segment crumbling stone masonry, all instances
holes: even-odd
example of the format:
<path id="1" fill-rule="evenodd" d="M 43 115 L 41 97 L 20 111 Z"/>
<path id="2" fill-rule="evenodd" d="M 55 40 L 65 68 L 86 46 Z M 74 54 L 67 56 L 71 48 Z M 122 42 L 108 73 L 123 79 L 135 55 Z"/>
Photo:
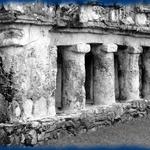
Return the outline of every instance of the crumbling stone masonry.
<path id="1" fill-rule="evenodd" d="M 0 133 L 0 144 L 17 145 L 38 145 L 49 144 L 51 140 L 59 138 L 67 134 L 71 134 L 75 135 L 79 133 L 94 130 L 104 125 L 111 125 L 118 122 L 123 122 L 138 117 L 149 116 L 150 106 L 150 43 L 150 6 L 138 5 L 132 6 L 104 7 L 96 5 L 84 5 L 80 6 L 75 4 L 69 5 L 62 4 L 58 6 L 48 6 L 44 4 L 20 4 L 10 3 L 0 7 Z"/>

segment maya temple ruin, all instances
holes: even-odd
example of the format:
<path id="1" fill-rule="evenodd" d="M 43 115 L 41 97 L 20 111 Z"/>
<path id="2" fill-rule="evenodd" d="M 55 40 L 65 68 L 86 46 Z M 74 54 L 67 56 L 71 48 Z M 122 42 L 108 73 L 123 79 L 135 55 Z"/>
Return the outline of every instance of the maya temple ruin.
<path id="1" fill-rule="evenodd" d="M 10 145 L 41 145 L 50 140 L 60 138 L 66 134 L 74 135 L 96 129 L 102 126 L 111 125 L 115 123 L 133 119 L 137 117 L 141 117 L 148 116 L 150 112 L 150 5 L 105 6 L 87 4 L 83 5 L 71 4 L 49 5 L 38 3 L 28 3 L 24 4 L 18 3 L 8 3 L 0 7 L 0 122 L 1 144 Z"/>

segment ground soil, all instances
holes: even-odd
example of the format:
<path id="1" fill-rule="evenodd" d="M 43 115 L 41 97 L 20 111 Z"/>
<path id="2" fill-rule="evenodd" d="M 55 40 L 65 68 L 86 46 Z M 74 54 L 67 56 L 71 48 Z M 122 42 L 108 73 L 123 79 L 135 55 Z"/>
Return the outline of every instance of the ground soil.
<path id="1" fill-rule="evenodd" d="M 127 145 L 131 146 L 132 145 L 136 145 L 147 147 L 147 146 L 150 147 L 150 118 L 140 118 L 142 119 L 137 119 L 129 121 L 125 123 L 119 123 L 112 126 L 106 127 L 102 127 L 95 131 L 92 131 L 87 133 L 83 133 L 76 136 L 64 137 L 56 141 L 53 141 L 52 145 L 61 146 L 71 145 L 78 146 L 95 146 L 99 145 L 104 146 L 112 146 Z"/>

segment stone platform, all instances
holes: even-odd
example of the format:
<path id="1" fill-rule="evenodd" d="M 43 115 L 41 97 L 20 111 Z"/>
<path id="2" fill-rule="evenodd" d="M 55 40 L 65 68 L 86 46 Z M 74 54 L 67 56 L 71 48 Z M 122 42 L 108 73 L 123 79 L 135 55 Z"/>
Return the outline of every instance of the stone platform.
<path id="1" fill-rule="evenodd" d="M 126 103 L 118 103 L 111 106 L 107 106 L 103 107 L 99 106 L 94 106 L 96 107 L 90 106 L 86 108 L 86 109 L 74 114 L 68 114 L 58 115 L 53 118 L 48 118 L 37 120 L 33 120 L 25 123 L 5 124 L 0 124 L 0 133 L 1 131 L 0 140 L 0 144 L 4 145 L 8 145 L 33 146 L 46 145 L 51 142 L 51 141 L 56 140 L 65 136 L 74 136 L 78 134 L 90 131 L 95 131 L 99 128 L 103 126 L 109 126 L 120 122 L 124 123 L 135 118 L 142 117 L 148 117 L 149 119 L 150 111 L 150 101 L 145 100 L 139 101 L 133 101 Z"/>

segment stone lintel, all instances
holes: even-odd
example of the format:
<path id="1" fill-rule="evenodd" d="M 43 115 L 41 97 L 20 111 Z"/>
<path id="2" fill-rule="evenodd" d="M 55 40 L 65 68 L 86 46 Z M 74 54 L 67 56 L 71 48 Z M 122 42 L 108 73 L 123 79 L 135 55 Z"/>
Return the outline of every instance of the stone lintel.
<path id="1" fill-rule="evenodd" d="M 55 116 L 55 94 L 56 84 L 57 62 L 57 53 L 56 46 L 51 46 L 48 42 L 48 44 L 43 40 L 41 40 L 42 44 L 40 43 L 36 43 L 33 45 L 29 45 L 25 47 L 9 47 L 1 48 L 0 53 L 0 61 L 2 65 L 1 68 L 3 71 L 3 76 L 0 76 L 1 82 L 0 82 L 2 89 L 1 94 L 4 95 L 4 98 L 9 100 L 8 107 L 8 115 L 10 122 L 14 122 L 23 121 L 34 119 L 39 119 L 48 117 Z M 5 94 L 8 90 L 9 88 L 10 92 L 9 97 Z M 11 78 L 8 78 L 8 75 L 11 75 Z M 5 108 L 5 104 L 1 107 Z M 0 98 L 3 103 L 1 96 Z M 10 90 L 10 85 L 12 89 Z M 10 81 L 11 85 L 9 83 Z"/>
<path id="2" fill-rule="evenodd" d="M 81 43 L 79 44 L 68 46 L 65 47 L 65 50 L 71 51 L 79 53 L 86 53 L 90 52 L 90 45 L 85 43 Z"/>
<path id="3" fill-rule="evenodd" d="M 95 45 L 96 49 L 95 47 L 92 52 L 94 53 L 92 54 L 96 54 L 96 55 L 100 53 L 100 51 L 105 51 L 103 52 L 110 53 L 117 52 L 117 50 L 118 46 L 116 44 L 112 43 L 105 43 L 103 44 Z"/>

